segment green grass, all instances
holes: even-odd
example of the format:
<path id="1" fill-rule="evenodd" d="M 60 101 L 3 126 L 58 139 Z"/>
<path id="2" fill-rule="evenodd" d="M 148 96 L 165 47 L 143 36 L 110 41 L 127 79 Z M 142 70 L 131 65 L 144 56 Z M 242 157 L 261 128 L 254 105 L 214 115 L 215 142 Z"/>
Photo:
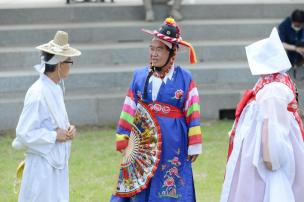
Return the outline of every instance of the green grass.
<path id="1" fill-rule="evenodd" d="M 115 139 L 115 131 L 111 129 L 86 128 L 79 129 L 77 138 L 73 141 L 70 163 L 70 202 L 107 202 L 115 186 L 121 155 L 115 151 L 114 143 Z M 198 202 L 215 202 L 219 201 L 221 186 L 223 181 L 228 140 L 227 133 L 233 123 L 229 121 L 221 121 L 207 123 L 202 126 L 203 136 L 203 153 L 194 164 L 194 176 L 197 199 Z M 15 151 L 11 149 L 11 144 L 14 134 L 13 132 L 8 132 L 0 135 L 0 201 L 9 202 L 13 202 L 17 201 L 17 196 L 13 191 L 13 185 L 16 167 L 19 162 L 24 158 L 23 152 Z"/>

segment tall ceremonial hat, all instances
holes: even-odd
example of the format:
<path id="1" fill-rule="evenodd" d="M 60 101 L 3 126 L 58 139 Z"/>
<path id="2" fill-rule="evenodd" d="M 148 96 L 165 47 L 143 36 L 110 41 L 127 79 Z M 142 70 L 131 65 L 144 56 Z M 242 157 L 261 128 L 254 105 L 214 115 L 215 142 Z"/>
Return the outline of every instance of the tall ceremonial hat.
<path id="1" fill-rule="evenodd" d="M 142 31 L 157 38 L 165 44 L 171 49 L 173 44 L 177 45 L 179 47 L 184 47 L 189 49 L 189 60 L 191 64 L 195 64 L 197 61 L 195 50 L 189 42 L 182 40 L 181 34 L 181 30 L 180 28 L 172 17 L 170 17 L 165 19 L 165 20 L 159 29 L 160 30 L 153 30 L 142 29 Z"/>
<path id="2" fill-rule="evenodd" d="M 36 49 L 52 54 L 66 57 L 70 57 L 82 55 L 80 51 L 76 49 L 71 47 L 68 42 L 69 42 L 69 38 L 68 33 L 67 33 L 63 31 L 57 31 L 53 39 L 47 43 L 37 46 Z"/>
<path id="3" fill-rule="evenodd" d="M 251 71 L 252 75 L 258 75 L 271 74 L 281 72 L 286 72 L 291 68 L 291 64 L 289 60 L 286 52 L 280 39 L 277 29 L 273 28 L 272 32 L 268 38 L 258 41 L 250 45 L 245 48 L 249 66 Z"/>

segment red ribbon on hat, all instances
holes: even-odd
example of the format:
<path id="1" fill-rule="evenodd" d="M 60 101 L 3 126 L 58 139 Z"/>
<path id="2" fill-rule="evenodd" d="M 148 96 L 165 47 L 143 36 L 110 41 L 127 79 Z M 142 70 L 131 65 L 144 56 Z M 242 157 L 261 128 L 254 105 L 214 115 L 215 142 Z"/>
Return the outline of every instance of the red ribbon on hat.
<path id="1" fill-rule="evenodd" d="M 197 60 L 196 53 L 192 45 L 189 43 L 185 41 L 180 41 L 179 43 L 189 48 L 189 60 L 191 64 L 193 64 L 197 63 Z"/>

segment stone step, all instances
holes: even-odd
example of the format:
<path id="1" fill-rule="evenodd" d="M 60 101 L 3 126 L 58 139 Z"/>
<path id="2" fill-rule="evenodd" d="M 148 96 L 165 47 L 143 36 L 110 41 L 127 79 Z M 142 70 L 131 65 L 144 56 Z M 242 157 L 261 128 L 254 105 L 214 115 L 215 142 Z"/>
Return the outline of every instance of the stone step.
<path id="1" fill-rule="evenodd" d="M 75 58 L 75 67 L 92 66 L 107 66 L 133 64 L 148 64 L 148 48 L 149 42 L 139 42 L 137 43 L 127 43 L 105 44 L 76 44 L 75 47 L 79 48 L 82 52 L 81 56 Z M 257 39 L 253 39 L 251 40 L 231 40 L 227 41 L 223 40 L 211 41 L 193 41 L 191 42 L 196 50 L 198 61 L 215 62 L 243 61 L 246 60 L 245 51 L 244 47 Z M 15 70 L 23 70 L 33 66 L 39 62 L 39 52 L 32 47 L 7 47 L 5 48 L 0 48 L 0 65 L 1 63 L 0 71 Z M 188 61 L 188 51 L 182 51 L 177 58 L 177 62 L 183 62 Z"/>
<path id="2" fill-rule="evenodd" d="M 79 43 L 86 44 L 101 43 L 137 42 L 150 40 L 149 36 L 140 31 L 143 28 L 153 30 L 159 28 L 159 22 L 155 23 L 149 23 L 141 21 L 130 21 L 128 22 L 111 22 L 79 23 L 43 24 L 4 25 L 0 27 L 0 43 L 1 47 L 20 46 L 31 46 L 33 47 L 46 42 L 53 38 L 54 34 L 57 30 L 63 30 L 70 33 L 70 44 Z M 266 36 L 270 33 L 271 29 L 279 23 L 282 19 L 225 19 L 207 20 L 187 20 L 180 22 L 183 38 L 186 40 L 196 41 L 201 40 L 235 40 L 242 39 L 261 38 Z"/>
<path id="3" fill-rule="evenodd" d="M 66 81 L 66 103 L 71 122 L 79 125 L 88 124 L 94 124 L 103 125 L 117 123 L 123 101 L 134 69 L 146 64 L 148 60 L 148 49 L 150 37 L 140 32 L 141 28 L 155 29 L 166 16 L 170 8 L 160 5 L 155 7 L 157 21 L 152 23 L 145 23 L 143 5 L 103 4 L 72 4 L 36 8 L 32 7 L 22 8 L 0 8 L 0 73 L 0 115 L 0 129 L 11 129 L 15 127 L 22 108 L 24 96 L 29 86 L 37 79 L 38 75 L 31 67 L 39 61 L 39 52 L 33 47 L 51 39 L 57 29 L 62 29 L 68 31 L 71 37 L 71 44 L 82 51 L 83 55 L 75 59 L 75 65 L 70 76 Z M 201 101 L 202 119 L 219 119 L 219 110 L 234 109 L 243 90 L 252 87 L 257 78 L 251 76 L 246 60 L 244 46 L 254 41 L 268 36 L 272 27 L 278 23 L 295 9 L 304 7 L 304 3 L 288 4 L 224 4 L 182 5 L 182 12 L 186 20 L 181 22 L 184 39 L 192 43 L 196 49 L 199 60 L 199 64 L 192 66 L 186 63 L 188 58 L 187 53 L 181 53 L 176 63 L 183 62 L 183 66 L 190 69 L 198 85 Z"/>
<path id="4" fill-rule="evenodd" d="M 63 5 L 43 7 L 11 8 L 1 8 L 0 17 L 0 24 L 31 24 L 52 23 L 79 22 L 98 22 L 121 21 L 129 21 L 144 20 L 144 10 L 142 5 L 107 4 L 72 4 L 70 5 Z M 231 19 L 258 18 L 283 18 L 289 15 L 295 9 L 303 7 L 303 3 L 287 4 L 264 4 L 259 4 L 202 4 L 182 5 L 181 11 L 185 19 L 189 20 L 200 19 Z M 157 20 L 162 20 L 169 15 L 169 7 L 164 5 L 156 5 L 154 8 Z"/>
<path id="5" fill-rule="evenodd" d="M 71 74 L 65 81 L 65 86 L 67 90 L 67 96 L 70 92 L 73 94 L 84 92 L 90 92 L 90 94 L 110 94 L 117 91 L 122 92 L 126 91 L 130 83 L 134 69 L 139 68 L 138 64 L 133 66 L 112 66 L 107 68 L 91 67 L 78 68 L 72 69 Z M 194 65 L 181 65 L 191 71 L 194 79 L 203 89 L 209 88 L 212 89 L 216 89 L 217 84 L 221 86 L 221 88 L 226 85 L 225 89 L 236 88 L 242 83 L 244 89 L 245 88 L 244 84 L 249 84 L 247 88 L 255 82 L 256 78 L 251 76 L 247 63 L 243 62 L 229 62 L 221 63 L 202 63 Z M 0 76 L 0 93 L 1 97 L 8 97 L 10 98 L 23 97 L 29 86 L 38 78 L 38 74 L 33 70 L 29 70 L 27 71 L 17 71 L 3 72 Z"/>
<path id="6" fill-rule="evenodd" d="M 66 96 L 65 100 L 69 117 L 71 123 L 79 125 L 89 124 L 90 125 L 104 125 L 117 123 L 120 114 L 123 101 L 125 97 L 125 93 L 112 93 L 111 95 L 97 94 L 93 95 L 89 94 L 78 94 L 74 96 Z M 201 105 L 201 117 L 204 119 L 219 119 L 220 110 L 230 109 L 234 109 L 239 100 L 242 93 L 243 89 L 226 89 L 224 90 L 220 90 L 200 91 Z M 12 99 L 0 99 L 0 110 L 1 114 L 0 119 L 1 123 L 0 130 L 11 129 L 16 127 L 23 105 L 23 100 L 14 98 Z"/>

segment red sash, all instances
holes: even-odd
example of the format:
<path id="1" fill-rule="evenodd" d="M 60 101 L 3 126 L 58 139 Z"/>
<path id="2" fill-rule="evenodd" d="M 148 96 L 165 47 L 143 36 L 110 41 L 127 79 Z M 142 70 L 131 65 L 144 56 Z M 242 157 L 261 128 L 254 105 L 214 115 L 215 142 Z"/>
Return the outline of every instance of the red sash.
<path id="1" fill-rule="evenodd" d="M 148 105 L 152 111 L 153 111 L 156 116 L 160 116 L 172 118 L 179 118 L 184 117 L 184 114 L 182 110 L 172 105 L 161 102 L 156 102 L 158 101 L 150 103 Z"/>
<path id="2" fill-rule="evenodd" d="M 228 161 L 233 149 L 233 143 L 237 126 L 240 116 L 244 108 L 253 100 L 255 100 L 255 98 L 258 92 L 266 85 L 272 82 L 280 82 L 286 85 L 292 90 L 294 94 L 294 98 L 288 105 L 287 110 L 293 113 L 296 120 L 299 125 L 301 132 L 303 140 L 304 140 L 304 130 L 302 120 L 299 113 L 297 100 L 296 99 L 296 89 L 295 85 L 292 81 L 288 75 L 283 75 L 279 73 L 274 74 L 268 75 L 259 80 L 259 81 L 254 88 L 255 89 L 250 90 L 246 90 L 242 98 L 238 104 L 236 108 L 235 116 L 235 120 L 232 129 L 230 133 L 227 160 Z"/>

